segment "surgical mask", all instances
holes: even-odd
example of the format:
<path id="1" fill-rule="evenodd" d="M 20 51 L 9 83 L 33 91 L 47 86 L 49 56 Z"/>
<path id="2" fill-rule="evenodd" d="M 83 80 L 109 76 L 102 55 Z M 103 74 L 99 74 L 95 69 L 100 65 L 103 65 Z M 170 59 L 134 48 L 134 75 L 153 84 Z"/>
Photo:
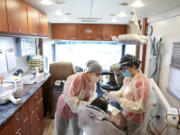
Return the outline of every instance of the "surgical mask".
<path id="1" fill-rule="evenodd" d="M 127 71 L 124 71 L 123 74 L 124 77 L 131 77 L 131 73 Z"/>
<path id="2" fill-rule="evenodd" d="M 97 83 L 100 79 L 100 77 L 95 76 L 97 75 L 93 75 L 90 77 L 90 81 L 93 83 Z"/>

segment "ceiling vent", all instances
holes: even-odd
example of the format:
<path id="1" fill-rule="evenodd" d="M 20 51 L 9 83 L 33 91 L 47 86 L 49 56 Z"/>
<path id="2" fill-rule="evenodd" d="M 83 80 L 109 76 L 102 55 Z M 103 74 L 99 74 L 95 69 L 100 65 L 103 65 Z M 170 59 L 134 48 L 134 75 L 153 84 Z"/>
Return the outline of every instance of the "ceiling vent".
<path id="1" fill-rule="evenodd" d="M 61 0 L 55 0 L 55 3 L 60 5 L 65 4 L 65 1 Z"/>
<path id="2" fill-rule="evenodd" d="M 71 15 L 71 13 L 65 13 L 65 15 Z"/>
<path id="3" fill-rule="evenodd" d="M 79 19 L 83 22 L 91 22 L 89 23 L 93 22 L 97 22 L 97 21 L 102 19 L 100 18 L 90 18 L 80 17 L 77 19 Z"/>
<path id="4" fill-rule="evenodd" d="M 121 1 L 120 6 L 128 6 L 128 2 L 122 2 Z"/>
<path id="5" fill-rule="evenodd" d="M 90 23 L 97 22 L 97 20 L 85 19 L 83 19 L 80 21 Z"/>
<path id="6" fill-rule="evenodd" d="M 113 13 L 111 14 L 109 15 L 111 16 L 117 16 L 117 14 Z"/>

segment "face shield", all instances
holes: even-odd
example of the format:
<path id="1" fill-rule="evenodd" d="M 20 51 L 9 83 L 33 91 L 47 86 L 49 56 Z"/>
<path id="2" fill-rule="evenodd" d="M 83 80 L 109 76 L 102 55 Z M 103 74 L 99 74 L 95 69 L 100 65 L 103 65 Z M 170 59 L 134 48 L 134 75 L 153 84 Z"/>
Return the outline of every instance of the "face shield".
<path id="1" fill-rule="evenodd" d="M 131 69 L 132 62 L 131 61 L 120 63 L 119 63 L 112 66 L 116 66 L 117 69 L 117 66 L 122 73 L 124 77 L 131 77 L 132 76 L 130 72 L 129 71 L 130 67 Z"/>

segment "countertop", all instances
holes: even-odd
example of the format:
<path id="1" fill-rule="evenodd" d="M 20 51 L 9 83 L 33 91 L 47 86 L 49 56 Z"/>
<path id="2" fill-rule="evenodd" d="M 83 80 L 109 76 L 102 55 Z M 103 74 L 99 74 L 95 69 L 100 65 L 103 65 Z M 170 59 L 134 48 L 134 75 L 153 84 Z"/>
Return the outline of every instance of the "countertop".
<path id="1" fill-rule="evenodd" d="M 14 104 L 10 102 L 6 103 L 8 104 L 0 105 L 0 127 L 4 125 L 6 122 L 7 121 L 12 117 L 19 108 L 23 106 L 26 102 L 39 88 L 47 81 L 50 76 L 50 74 L 46 74 L 45 77 L 44 81 L 37 83 L 36 83 L 32 85 L 25 85 L 23 86 L 30 89 L 21 97 L 22 103 L 18 105 L 14 105 Z"/>

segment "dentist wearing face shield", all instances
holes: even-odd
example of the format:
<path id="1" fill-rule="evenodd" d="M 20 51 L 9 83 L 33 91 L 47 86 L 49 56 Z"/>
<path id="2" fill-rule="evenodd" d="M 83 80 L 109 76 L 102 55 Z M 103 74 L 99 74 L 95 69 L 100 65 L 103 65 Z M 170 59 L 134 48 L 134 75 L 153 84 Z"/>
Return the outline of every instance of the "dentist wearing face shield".
<path id="1" fill-rule="evenodd" d="M 72 135 L 80 135 L 81 133 L 80 128 L 79 130 L 78 124 L 77 113 L 79 106 L 86 104 L 90 104 L 93 99 L 93 97 L 95 90 L 96 83 L 100 80 L 100 76 L 102 71 L 102 67 L 101 66 L 98 62 L 94 60 L 91 60 L 87 62 L 85 72 L 72 75 L 68 78 L 64 86 L 63 94 L 59 97 L 56 109 L 55 118 L 55 135 L 67 135 L 65 134 L 69 133 Z M 74 128 L 73 129 L 69 131 L 70 127 Z M 73 125 L 69 127 L 70 123 L 71 124 Z"/>
<path id="2" fill-rule="evenodd" d="M 123 113 L 128 123 L 127 125 L 128 135 L 131 134 L 135 135 L 135 130 L 136 132 L 139 128 L 138 133 L 141 129 L 141 128 L 144 124 L 148 111 L 150 107 L 151 101 L 150 96 L 151 98 L 151 89 L 150 84 L 148 80 L 144 74 L 138 71 L 138 69 L 140 65 L 140 61 L 133 56 L 128 54 L 121 58 L 119 65 L 124 77 L 125 77 L 124 80 L 122 88 L 118 91 L 113 92 L 109 93 L 104 93 L 104 97 L 109 99 L 113 101 L 119 102 L 120 105 L 123 109 Z"/>

